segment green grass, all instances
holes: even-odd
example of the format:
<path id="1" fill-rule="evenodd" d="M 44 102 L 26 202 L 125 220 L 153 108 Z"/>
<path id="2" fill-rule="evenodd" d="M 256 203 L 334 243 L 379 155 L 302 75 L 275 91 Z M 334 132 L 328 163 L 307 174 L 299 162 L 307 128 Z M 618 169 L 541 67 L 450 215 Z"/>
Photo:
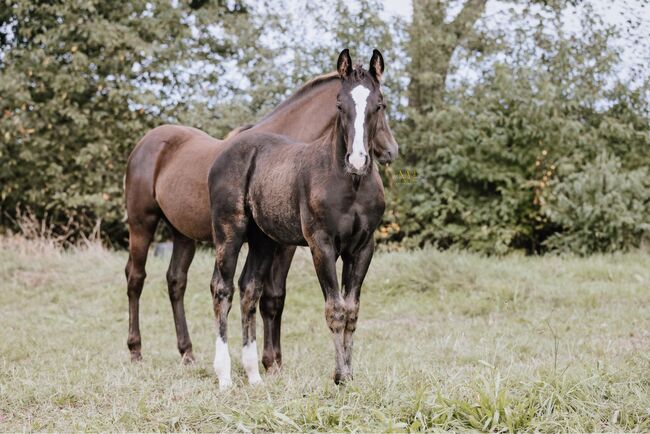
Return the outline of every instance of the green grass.
<path id="1" fill-rule="evenodd" d="M 186 297 L 186 307 L 197 364 L 181 367 L 164 277 L 168 259 L 150 257 L 141 305 L 144 362 L 132 366 L 126 346 L 128 313 L 123 269 L 127 254 L 92 247 L 65 252 L 24 240 L 0 238 L 0 431 L 44 430 L 141 431 L 406 431 L 410 430 L 561 431 L 650 431 L 650 256 L 643 253 L 585 258 L 563 257 L 522 257 L 490 258 L 464 253 L 426 251 L 376 254 L 364 286 L 355 346 L 355 381 L 342 388 L 330 381 L 334 363 L 333 347 L 323 314 L 323 302 L 308 252 L 300 251 L 291 269 L 283 329 L 284 369 L 279 375 L 264 376 L 264 386 L 247 386 L 239 360 L 241 345 L 237 295 L 230 319 L 230 342 L 235 388 L 221 394 L 212 367 L 215 331 L 208 286 L 212 264 L 211 251 L 199 252 L 192 267 Z"/>

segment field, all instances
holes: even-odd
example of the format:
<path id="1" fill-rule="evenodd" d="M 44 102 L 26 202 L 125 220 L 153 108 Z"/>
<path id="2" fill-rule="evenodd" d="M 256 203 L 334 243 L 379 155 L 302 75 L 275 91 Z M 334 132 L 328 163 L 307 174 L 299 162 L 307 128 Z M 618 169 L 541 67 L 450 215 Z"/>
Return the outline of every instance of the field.
<path id="1" fill-rule="evenodd" d="M 308 251 L 300 251 L 292 267 L 283 327 L 284 370 L 277 375 L 264 375 L 263 386 L 247 386 L 239 360 L 241 344 L 237 294 L 230 317 L 230 344 L 235 388 L 220 394 L 212 366 L 215 332 L 208 287 L 212 263 L 211 251 L 199 252 L 191 269 L 185 304 L 197 363 L 186 368 L 180 364 L 164 276 L 168 258 L 150 258 L 141 306 L 144 362 L 131 365 L 127 349 L 127 299 L 123 270 L 127 255 L 93 245 L 64 252 L 45 244 L 4 237 L 0 244 L 0 431 L 80 431 L 416 431 L 421 430 L 548 431 L 650 431 L 650 255 L 640 252 L 616 256 L 576 257 L 522 257 L 490 258 L 466 253 L 425 251 L 376 254 L 364 287 L 355 345 L 355 381 L 337 388 L 330 379 L 334 364 L 333 346 L 324 320 L 322 299 Z"/>

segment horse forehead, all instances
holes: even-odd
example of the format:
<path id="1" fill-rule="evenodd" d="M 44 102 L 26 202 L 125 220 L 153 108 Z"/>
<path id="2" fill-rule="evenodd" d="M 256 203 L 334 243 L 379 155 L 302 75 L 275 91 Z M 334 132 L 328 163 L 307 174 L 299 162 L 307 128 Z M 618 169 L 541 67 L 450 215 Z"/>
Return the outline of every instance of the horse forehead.
<path id="1" fill-rule="evenodd" d="M 355 107 L 357 111 L 361 110 L 365 110 L 366 102 L 367 104 L 367 99 L 370 94 L 371 90 L 363 84 L 358 84 L 352 89 L 350 93 L 353 100 L 355 104 Z"/>

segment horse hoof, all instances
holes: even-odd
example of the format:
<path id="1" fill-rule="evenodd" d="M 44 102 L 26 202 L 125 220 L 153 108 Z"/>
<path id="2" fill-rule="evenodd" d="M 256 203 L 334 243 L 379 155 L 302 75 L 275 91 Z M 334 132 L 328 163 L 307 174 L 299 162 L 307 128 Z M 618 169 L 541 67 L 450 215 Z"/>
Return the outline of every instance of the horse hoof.
<path id="1" fill-rule="evenodd" d="M 142 356 L 140 352 L 139 351 L 137 352 L 131 352 L 131 362 L 133 363 L 137 363 L 142 361 Z"/>
<path id="2" fill-rule="evenodd" d="M 219 380 L 219 390 L 222 392 L 226 391 L 232 387 L 232 380 L 228 379 L 221 379 L 223 380 Z"/>
<path id="3" fill-rule="evenodd" d="M 334 376 L 333 374 L 333 379 L 336 385 L 340 385 L 345 384 L 348 382 L 352 381 L 353 377 L 351 372 L 345 372 L 343 373 L 335 371 Z"/>
<path id="4" fill-rule="evenodd" d="M 251 386 L 255 386 L 263 384 L 263 381 L 259 374 L 256 376 L 251 377 L 253 378 L 249 378 L 249 383 Z"/>
<path id="5" fill-rule="evenodd" d="M 274 363 L 267 367 L 265 365 L 266 372 L 267 374 L 272 375 L 278 374 L 281 372 L 282 368 L 282 366 L 281 365 L 277 363 Z"/>
<path id="6" fill-rule="evenodd" d="M 182 364 L 188 366 L 186 365 L 191 365 L 195 364 L 195 359 L 191 351 L 188 351 L 182 355 Z"/>

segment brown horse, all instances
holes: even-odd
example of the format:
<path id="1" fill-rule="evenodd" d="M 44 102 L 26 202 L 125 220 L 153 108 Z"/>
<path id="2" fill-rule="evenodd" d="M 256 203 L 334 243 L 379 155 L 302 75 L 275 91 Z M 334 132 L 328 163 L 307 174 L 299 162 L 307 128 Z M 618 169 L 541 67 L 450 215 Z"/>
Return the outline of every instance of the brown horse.
<path id="1" fill-rule="evenodd" d="M 186 322 L 183 301 L 187 279 L 187 273 L 195 252 L 195 241 L 212 241 L 207 181 L 208 172 L 214 159 L 225 149 L 228 139 L 244 130 L 280 133 L 301 141 L 311 141 L 323 135 L 334 122 L 336 111 L 334 104 L 341 85 L 337 73 L 332 73 L 314 78 L 253 126 L 242 127 L 230 133 L 225 141 L 217 140 L 202 131 L 190 127 L 166 125 L 154 129 L 145 135 L 130 155 L 125 176 L 125 193 L 129 235 L 129 257 L 126 269 L 129 305 L 129 323 L 128 344 L 132 360 L 141 360 L 141 336 L 139 326 L 139 301 L 145 278 L 145 265 L 149 248 L 159 221 L 164 220 L 172 232 L 173 250 L 167 274 L 168 290 L 174 318 L 178 348 L 185 363 L 193 362 L 192 347 Z M 286 289 L 286 277 L 296 247 L 287 246 L 277 250 L 270 272 L 264 278 L 264 290 L 260 305 L 264 326 L 264 343 L 263 364 L 268 369 L 281 366 L 280 325 Z M 385 120 L 381 123 L 373 146 L 378 162 L 391 162 L 397 155 L 398 147 Z M 247 262 L 241 275 L 244 279 L 250 267 Z"/>
<path id="2" fill-rule="evenodd" d="M 325 301 L 325 317 L 333 336 L 336 353 L 334 380 L 337 384 L 352 378 L 351 359 L 354 333 L 358 316 L 360 291 L 374 251 L 373 234 L 380 222 L 385 207 L 383 185 L 373 158 L 372 145 L 380 126 L 385 120 L 385 105 L 380 88 L 380 79 L 385 66 L 380 51 L 374 50 L 368 72 L 359 66 L 353 68 L 347 48 L 340 54 L 337 65 L 341 86 L 337 96 L 335 120 L 324 136 L 308 144 L 297 142 L 285 136 L 251 131 L 236 136 L 216 160 L 210 170 L 208 181 L 216 257 L 211 289 L 218 328 L 214 364 L 221 390 L 231 385 L 230 360 L 227 344 L 227 319 L 234 291 L 233 280 L 239 252 L 246 239 L 249 245 L 247 263 L 250 268 L 240 283 L 243 341 L 242 362 L 251 384 L 262 381 L 258 369 L 255 322 L 256 305 L 263 293 L 263 281 L 279 248 L 284 245 L 309 245 Z M 336 274 L 336 262 L 339 257 L 343 258 L 342 294 Z"/>

